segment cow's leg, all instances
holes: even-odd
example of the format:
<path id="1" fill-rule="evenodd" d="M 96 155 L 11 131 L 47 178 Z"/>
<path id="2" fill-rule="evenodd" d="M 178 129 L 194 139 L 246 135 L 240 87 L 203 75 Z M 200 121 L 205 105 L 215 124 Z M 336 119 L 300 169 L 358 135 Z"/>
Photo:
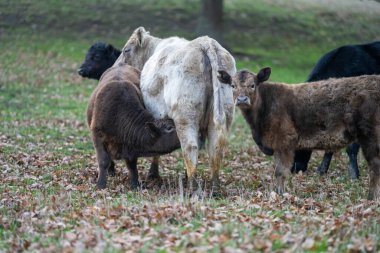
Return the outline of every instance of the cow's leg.
<path id="1" fill-rule="evenodd" d="M 318 172 L 321 176 L 322 175 L 326 174 L 329 168 L 331 160 L 332 160 L 333 152 L 325 152 L 323 159 L 321 163 L 318 168 Z"/>
<path id="2" fill-rule="evenodd" d="M 153 157 L 149 172 L 148 177 L 149 180 L 159 179 L 160 178 L 159 173 L 159 163 L 160 157 L 158 156 L 154 156 L 156 157 Z"/>
<path id="3" fill-rule="evenodd" d="M 208 127 L 208 147 L 209 163 L 209 167 L 211 172 L 211 176 L 213 191 L 218 192 L 219 188 L 219 171 L 222 161 L 223 157 L 224 149 L 226 145 L 226 136 L 221 135 L 217 130 L 214 125 L 213 120 L 210 120 L 210 123 Z"/>
<path id="4" fill-rule="evenodd" d="M 308 163 L 310 159 L 312 152 L 313 151 L 305 150 L 297 150 L 295 153 L 294 160 L 294 164 L 291 170 L 292 173 L 297 173 L 300 171 L 306 171 L 307 169 Z"/>
<path id="5" fill-rule="evenodd" d="M 276 192 L 281 195 L 284 193 L 285 189 L 285 183 L 286 179 L 290 173 L 292 165 L 293 165 L 294 151 L 288 151 L 290 150 L 286 151 L 275 151 L 274 155 L 275 169 Z"/>
<path id="6" fill-rule="evenodd" d="M 369 180 L 370 178 L 369 186 L 369 190 L 368 199 L 373 200 L 380 200 L 380 160 L 379 147 L 380 145 L 376 142 L 377 138 L 373 138 L 366 138 L 366 140 L 359 143 L 362 148 L 364 156 L 368 163 L 369 173 Z"/>
<path id="7" fill-rule="evenodd" d="M 185 165 L 187 175 L 189 184 L 190 191 L 192 191 L 193 185 L 196 181 L 195 176 L 196 169 L 198 158 L 198 127 L 194 124 L 186 123 L 185 124 L 186 120 L 180 120 L 178 121 L 175 119 L 177 134 L 181 144 L 181 147 Z"/>
<path id="8" fill-rule="evenodd" d="M 127 167 L 130 173 L 131 179 L 130 183 L 131 185 L 131 189 L 136 190 L 140 185 L 138 178 L 137 163 L 137 158 L 133 158 L 135 159 L 125 159 Z"/>
<path id="9" fill-rule="evenodd" d="M 93 141 L 96 152 L 96 155 L 97 159 L 99 168 L 97 182 L 97 187 L 98 189 L 102 189 L 106 188 L 107 180 L 107 175 L 108 169 L 112 166 L 113 162 L 110 156 L 106 150 L 103 143 L 100 138 L 95 135 L 93 135 Z"/>
<path id="10" fill-rule="evenodd" d="M 352 143 L 347 147 L 346 151 L 349 157 L 349 161 L 348 172 L 351 179 L 358 179 L 360 175 L 358 167 L 357 158 L 360 147 L 360 145 L 356 143 Z"/>
<path id="11" fill-rule="evenodd" d="M 112 177 L 114 177 L 116 175 L 115 164 L 112 160 L 111 163 L 111 164 L 109 168 L 108 169 L 108 175 Z"/>

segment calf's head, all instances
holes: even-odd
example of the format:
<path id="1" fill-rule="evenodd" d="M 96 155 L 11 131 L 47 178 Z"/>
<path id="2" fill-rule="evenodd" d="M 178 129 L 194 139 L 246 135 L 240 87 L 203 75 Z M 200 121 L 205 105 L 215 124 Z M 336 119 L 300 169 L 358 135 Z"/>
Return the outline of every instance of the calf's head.
<path id="1" fill-rule="evenodd" d="M 157 119 L 153 122 L 146 123 L 149 129 L 149 134 L 150 134 L 152 138 L 157 140 L 153 146 L 149 148 L 151 148 L 154 150 L 162 152 L 167 151 L 171 151 L 176 148 L 180 148 L 180 143 L 177 134 L 174 122 L 173 120 L 168 118 L 163 118 L 165 119 Z"/>
<path id="2" fill-rule="evenodd" d="M 112 45 L 101 42 L 97 42 L 91 46 L 87 53 L 84 61 L 78 70 L 78 74 L 82 76 L 87 78 L 99 80 L 101 76 L 106 70 L 112 66 L 120 54 L 121 52 L 112 46 Z"/>
<path id="3" fill-rule="evenodd" d="M 257 75 L 254 74 L 246 70 L 244 70 L 237 72 L 232 81 L 233 93 L 235 104 L 237 106 L 241 109 L 247 108 L 251 107 L 254 100 L 255 100 L 255 96 L 257 88 L 260 84 L 268 80 L 272 70 L 268 67 L 260 70 Z"/>
<path id="4" fill-rule="evenodd" d="M 154 37 L 147 32 L 144 27 L 138 27 L 132 34 L 125 45 L 122 50 L 122 62 L 132 66 L 140 70 L 141 70 L 146 62 L 153 52 L 150 47 L 150 43 Z"/>

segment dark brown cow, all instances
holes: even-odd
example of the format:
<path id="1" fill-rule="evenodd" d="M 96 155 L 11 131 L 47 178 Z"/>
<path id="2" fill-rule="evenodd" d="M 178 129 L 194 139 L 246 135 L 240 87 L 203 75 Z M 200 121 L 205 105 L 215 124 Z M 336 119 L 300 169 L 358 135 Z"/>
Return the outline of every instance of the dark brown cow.
<path id="1" fill-rule="evenodd" d="M 100 190 L 106 187 L 107 177 L 108 172 L 114 173 L 113 164 L 113 160 L 125 159 L 131 175 L 131 186 L 133 190 L 139 186 L 137 168 L 136 166 L 138 157 L 143 157 L 161 155 L 166 154 L 180 147 L 179 140 L 176 133 L 174 124 L 171 119 L 155 119 L 145 108 L 142 99 L 139 87 L 140 71 L 132 67 L 125 64 L 121 64 L 107 70 L 103 75 L 97 87 L 93 93 L 90 100 L 87 111 L 87 118 L 97 156 L 99 167 L 99 173 L 97 182 L 97 186 Z"/>
<path id="2" fill-rule="evenodd" d="M 284 182 L 292 167 L 295 150 L 303 149 L 308 150 L 316 149 L 329 150 L 338 150 L 355 141 L 362 146 L 364 155 L 369 165 L 370 174 L 369 199 L 380 199 L 380 80 L 380 76 L 374 75 L 335 79 L 331 79 L 297 85 L 289 85 L 277 83 L 264 82 L 270 77 L 271 68 L 264 68 L 256 75 L 247 71 L 241 71 L 236 74 L 233 82 L 235 103 L 241 110 L 246 120 L 251 127 L 254 138 L 262 149 L 274 150 L 275 174 L 277 186 L 277 192 L 281 194 L 284 192 Z"/>

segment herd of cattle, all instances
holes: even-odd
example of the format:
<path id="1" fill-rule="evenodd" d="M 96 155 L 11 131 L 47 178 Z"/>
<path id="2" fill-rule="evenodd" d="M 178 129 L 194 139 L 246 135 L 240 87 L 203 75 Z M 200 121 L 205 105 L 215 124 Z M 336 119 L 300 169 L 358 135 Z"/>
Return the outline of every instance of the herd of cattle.
<path id="1" fill-rule="evenodd" d="M 284 192 L 285 180 L 289 173 L 306 170 L 313 149 L 326 150 L 324 158 L 318 169 L 320 174 L 326 174 L 334 151 L 346 147 L 350 162 L 348 171 L 351 178 L 359 178 L 357 156 L 360 146 L 369 167 L 369 199 L 380 199 L 380 42 L 340 47 L 324 55 L 318 62 L 305 83 L 292 85 L 267 81 L 271 73 L 271 68 L 263 68 L 256 74 L 246 70 L 236 71 L 234 57 L 216 41 L 206 36 L 189 41 L 175 36 L 163 39 L 151 35 L 142 27 L 135 30 L 121 51 L 108 44 L 98 42 L 91 46 L 78 72 L 81 76 L 100 80 L 90 99 L 87 112 L 87 119 L 95 149 L 99 168 L 97 187 L 101 189 L 106 187 L 107 175 L 115 175 L 114 160 L 125 159 L 131 178 L 131 187 L 135 190 L 139 185 L 136 163 L 139 157 L 154 156 L 148 177 L 152 179 L 159 177 L 158 167 L 159 157 L 181 147 L 190 189 L 193 185 L 199 150 L 206 140 L 213 188 L 217 191 L 219 184 L 219 170 L 227 143 L 226 137 L 232 123 L 234 106 L 238 106 L 251 129 L 253 139 L 264 154 L 274 156 L 276 189 L 280 195 Z"/>

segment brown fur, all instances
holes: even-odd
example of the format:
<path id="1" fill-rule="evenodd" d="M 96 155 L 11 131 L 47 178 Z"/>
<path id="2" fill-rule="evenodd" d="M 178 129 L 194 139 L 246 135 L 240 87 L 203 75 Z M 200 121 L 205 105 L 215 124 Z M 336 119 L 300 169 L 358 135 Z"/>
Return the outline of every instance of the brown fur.
<path id="1" fill-rule="evenodd" d="M 136 165 L 138 157 L 153 156 L 169 153 L 174 150 L 180 147 L 180 143 L 176 134 L 173 121 L 169 119 L 165 119 L 157 120 L 145 109 L 139 88 L 139 83 L 140 71 L 132 67 L 125 64 L 121 64 L 107 70 L 103 75 L 98 86 L 93 93 L 88 106 L 87 115 L 88 122 L 96 152 L 99 165 L 98 188 L 106 188 L 107 170 L 114 165 L 112 160 L 125 159 L 131 173 L 132 181 L 131 179 L 132 188 L 138 187 L 138 177 Z"/>
<path id="2" fill-rule="evenodd" d="M 284 189 L 284 181 L 292 165 L 295 150 L 302 149 L 310 149 L 337 150 L 353 142 L 359 143 L 363 148 L 364 155 L 369 164 L 370 170 L 370 182 L 369 199 L 380 199 L 380 155 L 379 151 L 380 143 L 380 76 L 367 76 L 333 79 L 296 85 L 289 85 L 278 83 L 261 83 L 257 74 L 238 72 L 234 78 L 234 98 L 251 128 L 256 140 L 265 147 L 273 150 L 275 157 L 278 192 L 282 193 Z"/>

